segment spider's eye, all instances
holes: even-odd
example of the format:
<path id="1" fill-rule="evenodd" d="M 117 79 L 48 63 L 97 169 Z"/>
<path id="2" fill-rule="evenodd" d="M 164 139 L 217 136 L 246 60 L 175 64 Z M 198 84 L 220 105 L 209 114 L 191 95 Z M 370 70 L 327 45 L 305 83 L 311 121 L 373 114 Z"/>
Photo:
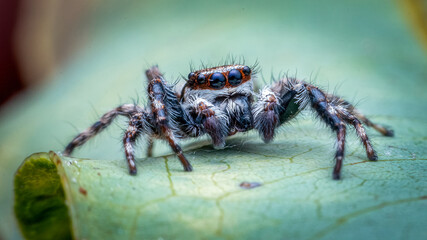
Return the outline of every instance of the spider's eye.
<path id="1" fill-rule="evenodd" d="M 194 77 L 195 74 L 192 72 L 190 74 L 189 72 L 188 79 L 192 79 L 190 78 Z"/>
<path id="2" fill-rule="evenodd" d="M 217 72 L 217 73 L 212 74 L 211 78 L 209 79 L 211 88 L 220 89 L 224 87 L 226 83 L 226 79 L 224 75 L 221 73 Z"/>
<path id="3" fill-rule="evenodd" d="M 230 71 L 228 75 L 228 81 L 231 85 L 235 86 L 240 84 L 242 79 L 242 75 L 239 70 L 235 69 L 234 69 Z"/>
<path id="4" fill-rule="evenodd" d="M 248 66 L 244 66 L 242 70 L 243 74 L 246 76 L 250 75 L 251 74 L 251 70 Z"/>
<path id="5" fill-rule="evenodd" d="M 204 84 L 206 82 L 206 78 L 204 74 L 200 74 L 197 78 L 197 83 L 202 84 Z"/>

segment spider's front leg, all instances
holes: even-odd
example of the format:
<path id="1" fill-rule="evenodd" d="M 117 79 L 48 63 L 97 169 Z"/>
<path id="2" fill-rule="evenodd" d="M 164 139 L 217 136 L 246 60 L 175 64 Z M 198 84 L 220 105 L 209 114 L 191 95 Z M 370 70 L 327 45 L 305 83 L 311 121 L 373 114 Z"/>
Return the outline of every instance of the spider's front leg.
<path id="1" fill-rule="evenodd" d="M 183 154 L 181 147 L 178 144 L 173 129 L 180 128 L 177 126 L 179 120 L 184 114 L 180 104 L 170 87 L 166 85 L 158 68 L 155 66 L 146 71 L 147 78 L 149 79 L 148 92 L 151 103 L 151 107 L 155 122 L 155 126 L 154 126 L 156 135 L 166 140 L 177 155 L 183 166 L 185 171 L 192 171 L 192 166 Z"/>
<path id="2" fill-rule="evenodd" d="M 377 160 L 377 156 L 361 123 L 360 119 L 367 125 L 375 129 L 385 136 L 393 136 L 393 131 L 370 121 L 356 110 L 351 104 L 344 100 L 331 94 L 327 94 L 318 88 L 310 84 L 291 78 L 284 78 L 274 84 L 269 88 L 265 88 L 258 97 L 259 101 L 254 106 L 254 111 L 255 127 L 260 133 L 266 143 L 274 138 L 275 128 L 292 118 L 309 103 L 313 109 L 318 115 L 337 135 L 337 147 L 335 157 L 336 163 L 333 172 L 333 179 L 340 179 L 340 174 L 344 157 L 346 130 L 346 124 L 353 125 L 359 137 L 365 148 L 369 160 Z"/>

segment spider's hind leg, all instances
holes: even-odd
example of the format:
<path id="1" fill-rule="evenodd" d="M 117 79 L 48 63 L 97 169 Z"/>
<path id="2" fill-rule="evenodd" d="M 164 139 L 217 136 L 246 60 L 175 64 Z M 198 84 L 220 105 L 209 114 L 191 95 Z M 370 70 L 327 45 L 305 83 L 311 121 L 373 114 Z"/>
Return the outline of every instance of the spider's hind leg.
<path id="1" fill-rule="evenodd" d="M 372 122 L 362 114 L 357 111 L 354 107 L 352 113 L 360 120 L 366 125 L 373 128 L 380 133 L 385 136 L 392 137 L 394 136 L 394 131 L 379 124 L 374 123 Z"/>
<path id="2" fill-rule="evenodd" d="M 363 122 L 368 126 L 372 127 L 381 133 L 386 136 L 393 136 L 393 131 L 370 121 L 356 110 L 350 103 L 338 97 L 326 93 L 312 85 L 296 79 L 284 77 L 269 88 L 265 88 L 258 97 L 258 101 L 254 105 L 253 116 L 254 114 L 255 127 L 263 138 L 265 142 L 272 140 L 277 127 L 295 117 L 309 103 L 313 109 L 318 115 L 337 135 L 337 141 L 335 159 L 336 163 L 333 172 L 333 179 L 340 179 L 340 174 L 344 157 L 346 130 L 346 123 L 354 126 L 357 134 L 364 146 L 369 160 L 377 160 L 377 156 L 361 122 Z"/>
<path id="3" fill-rule="evenodd" d="M 149 118 L 149 114 L 146 112 L 137 112 L 132 115 L 129 121 L 129 125 L 124 135 L 123 142 L 125 154 L 129 169 L 129 173 L 132 175 L 136 175 L 137 171 L 134 154 L 134 145 L 136 140 L 142 133 L 147 134 L 151 134 L 151 126 L 148 122 Z"/>
<path id="4" fill-rule="evenodd" d="M 393 131 L 385 128 L 380 125 L 374 124 L 365 117 L 359 113 L 357 111 L 350 103 L 336 96 L 324 93 L 321 89 L 309 84 L 305 84 L 307 90 L 310 98 L 311 106 L 317 113 L 322 120 L 330 126 L 333 130 L 337 132 L 337 149 L 335 158 L 336 160 L 336 164 L 333 173 L 333 179 L 340 179 L 340 174 L 342 163 L 344 156 L 345 132 L 345 124 L 353 125 L 357 134 L 364 146 L 368 159 L 374 161 L 378 159 L 377 155 L 358 117 L 362 117 L 362 121 L 367 122 L 379 132 L 386 136 L 393 136 Z"/>
<path id="5" fill-rule="evenodd" d="M 88 141 L 88 140 L 96 135 L 109 126 L 116 117 L 120 115 L 129 117 L 133 114 L 143 111 L 141 107 L 131 104 L 124 104 L 106 113 L 101 117 L 99 121 L 95 122 L 92 126 L 88 128 L 79 134 L 68 144 L 63 152 L 64 155 L 67 156 L 71 155 L 71 154 L 75 148 L 82 145 Z"/>
<path id="6" fill-rule="evenodd" d="M 336 151 L 335 158 L 336 163 L 333 172 L 333 179 L 339 180 L 344 156 L 345 146 L 346 128 L 345 123 L 342 119 L 337 112 L 337 106 L 331 105 L 328 101 L 326 95 L 320 90 L 318 88 L 311 85 L 307 85 L 307 90 L 309 93 L 310 100 L 312 108 L 313 108 L 324 122 L 331 127 L 332 130 L 336 132 L 337 136 L 337 147 Z"/>

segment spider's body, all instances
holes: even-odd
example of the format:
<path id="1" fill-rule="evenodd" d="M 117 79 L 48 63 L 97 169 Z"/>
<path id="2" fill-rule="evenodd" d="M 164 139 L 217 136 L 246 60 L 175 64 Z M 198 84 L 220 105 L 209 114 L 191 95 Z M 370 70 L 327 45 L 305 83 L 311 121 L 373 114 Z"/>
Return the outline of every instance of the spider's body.
<path id="1" fill-rule="evenodd" d="M 212 124 L 209 126 L 205 126 L 201 131 L 205 130 L 212 138 L 215 147 L 222 147 L 225 143 L 225 137 L 240 132 L 245 132 L 253 128 L 253 118 L 251 110 L 251 106 L 253 101 L 253 82 L 250 68 L 242 65 L 227 65 L 203 70 L 190 73 L 187 83 L 182 90 L 181 101 L 184 108 L 193 118 L 198 124 L 202 124 L 207 121 L 206 125 Z M 210 119 L 208 114 L 213 114 Z"/>
<path id="2" fill-rule="evenodd" d="M 254 128 L 258 130 L 263 140 L 267 143 L 273 139 L 277 128 L 291 119 L 309 104 L 319 117 L 337 133 L 337 147 L 335 157 L 336 163 L 333 173 L 333 179 L 339 179 L 344 153 L 346 130 L 346 124 L 351 124 L 355 129 L 365 148 L 369 159 L 376 161 L 377 157 L 361 123 L 374 128 L 386 136 L 393 136 L 392 131 L 371 122 L 364 116 L 356 111 L 354 107 L 343 99 L 327 93 L 308 83 L 292 78 L 285 77 L 261 90 L 259 94 L 253 93 L 253 82 L 254 74 L 248 66 L 234 64 L 204 69 L 190 73 L 187 82 L 180 91 L 175 92 L 172 87 L 168 85 L 157 67 L 150 68 L 146 73 L 149 82 L 148 93 L 151 104 L 148 109 L 131 104 L 122 105 L 103 115 L 99 121 L 73 139 L 65 149 L 64 154 L 69 155 L 76 147 L 81 145 L 108 126 L 117 115 L 129 116 L 130 121 L 123 140 L 125 154 L 129 167 L 130 174 L 136 174 L 136 167 L 134 157 L 134 144 L 137 138 L 142 135 L 148 136 L 148 155 L 150 155 L 154 138 L 166 140 L 177 155 L 187 172 L 192 170 L 191 164 L 187 161 L 176 139 L 197 137 L 207 134 L 211 137 L 214 147 L 221 148 L 225 146 L 225 138 L 238 132 L 245 132 Z"/>

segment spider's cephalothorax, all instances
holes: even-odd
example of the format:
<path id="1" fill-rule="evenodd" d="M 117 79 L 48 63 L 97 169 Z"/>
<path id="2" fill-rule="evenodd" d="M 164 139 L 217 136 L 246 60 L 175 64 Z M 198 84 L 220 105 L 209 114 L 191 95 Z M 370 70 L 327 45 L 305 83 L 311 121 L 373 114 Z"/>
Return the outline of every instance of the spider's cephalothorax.
<path id="1" fill-rule="evenodd" d="M 284 77 L 271 85 L 264 87 L 257 95 L 253 91 L 253 84 L 254 74 L 249 66 L 233 64 L 205 69 L 189 73 L 187 83 L 178 91 L 174 91 L 172 86 L 168 85 L 156 65 L 145 72 L 149 81 L 148 94 L 151 105 L 145 108 L 132 104 L 124 104 L 104 114 L 100 120 L 74 138 L 66 147 L 64 154 L 69 156 L 75 148 L 83 144 L 89 139 L 107 127 L 117 115 L 123 115 L 129 117 L 129 125 L 124 135 L 123 141 L 125 154 L 128 164 L 130 174 L 135 175 L 137 171 L 134 156 L 134 144 L 137 138 L 142 135 L 148 136 L 148 153 L 150 157 L 153 145 L 153 139 L 162 139 L 167 141 L 182 163 L 185 171 L 192 171 L 192 167 L 184 155 L 176 140 L 185 138 L 198 137 L 208 133 L 215 148 L 225 147 L 225 138 L 238 132 L 245 132 L 255 128 L 266 143 L 274 139 L 276 128 L 289 121 L 308 105 L 314 110 L 317 114 L 337 135 L 337 142 L 335 158 L 336 163 L 333 172 L 333 179 L 339 179 L 344 153 L 346 130 L 346 125 L 352 125 L 364 146 L 369 160 L 377 160 L 377 156 L 361 122 L 375 129 L 385 136 L 393 136 L 393 131 L 373 123 L 360 113 L 348 102 L 336 96 L 326 93 L 317 87 L 305 82 L 294 78 Z"/>

